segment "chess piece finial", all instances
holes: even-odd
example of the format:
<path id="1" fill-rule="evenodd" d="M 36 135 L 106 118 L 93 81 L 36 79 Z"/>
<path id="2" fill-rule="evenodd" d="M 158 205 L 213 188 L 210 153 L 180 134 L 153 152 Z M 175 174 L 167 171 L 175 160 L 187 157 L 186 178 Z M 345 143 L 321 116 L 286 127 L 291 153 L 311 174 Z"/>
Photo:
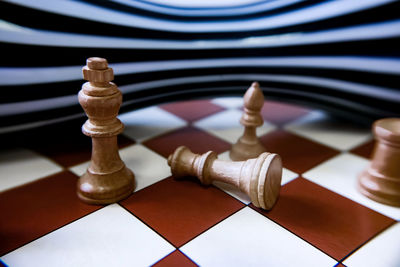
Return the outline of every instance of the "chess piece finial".
<path id="1" fill-rule="evenodd" d="M 176 177 L 191 176 L 195 176 L 200 180 L 202 184 L 209 185 L 214 180 L 220 181 L 231 184 L 237 187 L 248 195 L 255 206 L 268 210 L 272 208 L 278 197 L 281 186 L 282 168 L 282 163 L 279 155 L 270 153 L 263 153 L 256 158 L 243 161 L 231 162 L 218 160 L 215 152 L 210 151 L 204 154 L 200 155 L 192 153 L 188 148 L 181 146 L 176 149 L 175 152 L 168 157 L 168 163 L 171 168 L 172 174 Z"/>
<path id="2" fill-rule="evenodd" d="M 376 121 L 373 125 L 373 131 L 376 141 L 370 164 L 363 173 L 362 172 L 358 178 L 358 188 L 362 194 L 376 201 L 393 206 L 400 206 L 400 118 L 387 118 Z"/>
<path id="3" fill-rule="evenodd" d="M 84 83 L 78 95 L 79 101 L 89 119 L 85 123 L 82 127 L 82 132 L 86 135 L 92 138 L 92 153 L 91 162 L 86 172 L 78 181 L 78 189 L 77 193 L 80 199 L 89 204 L 107 204 L 116 202 L 126 197 L 132 193 L 135 186 L 134 174 L 127 168 L 119 156 L 117 140 L 117 135 L 121 133 L 124 127 L 121 121 L 117 117 L 122 100 L 122 94 L 114 83 L 111 82 L 114 77 L 112 69 L 108 67 L 107 60 L 102 58 L 88 58 L 86 67 L 83 67 L 83 78 L 89 82 Z"/>
<path id="4" fill-rule="evenodd" d="M 266 151 L 265 147 L 261 143 L 256 134 L 256 128 L 260 126 L 264 123 L 260 112 L 263 106 L 264 102 L 264 96 L 257 82 L 253 82 L 250 88 L 246 92 L 244 96 L 244 112 L 241 118 L 240 122 L 245 128 L 243 135 L 239 139 L 232 147 L 229 155 L 232 160 L 237 161 L 255 158 L 262 153 Z"/>

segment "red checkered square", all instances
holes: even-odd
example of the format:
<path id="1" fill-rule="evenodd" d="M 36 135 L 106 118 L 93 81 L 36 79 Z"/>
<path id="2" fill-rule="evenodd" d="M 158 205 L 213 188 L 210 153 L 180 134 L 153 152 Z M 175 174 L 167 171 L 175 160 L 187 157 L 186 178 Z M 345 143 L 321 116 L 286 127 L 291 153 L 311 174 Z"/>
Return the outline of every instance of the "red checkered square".
<path id="1" fill-rule="evenodd" d="M 265 101 L 264 105 L 261 111 L 261 113 L 264 119 L 265 120 L 279 126 L 282 126 L 287 123 L 303 116 L 309 113 L 310 111 L 309 109 L 302 107 L 289 104 L 281 103 L 273 101 Z"/>
<path id="2" fill-rule="evenodd" d="M 356 147 L 350 151 L 352 153 L 369 159 L 372 155 L 373 150 L 376 143 L 375 140 L 371 140 L 367 142 L 357 147 Z"/>
<path id="3" fill-rule="evenodd" d="M 188 147 L 192 152 L 197 153 L 204 153 L 211 150 L 217 153 L 221 153 L 229 149 L 231 145 L 228 143 L 201 130 L 191 126 L 183 128 L 177 130 L 144 142 L 143 144 L 161 155 L 167 157 L 174 152 L 176 148 L 183 145 Z"/>
<path id="4" fill-rule="evenodd" d="M 162 105 L 159 107 L 169 112 L 174 114 L 179 117 L 184 119 L 189 122 L 193 122 L 194 121 L 213 114 L 218 112 L 224 110 L 221 106 L 216 105 L 212 103 L 208 100 L 194 100 L 192 101 L 178 102 Z"/>
<path id="5" fill-rule="evenodd" d="M 261 142 L 265 145 L 267 151 L 279 154 L 282 158 L 284 167 L 285 167 L 295 172 L 300 174 L 306 171 L 324 161 L 340 153 L 334 149 L 288 132 L 284 130 L 277 130 L 265 135 L 260 138 Z"/>
<path id="6" fill-rule="evenodd" d="M 196 264 L 187 257 L 181 252 L 179 250 L 175 250 L 175 251 L 164 258 L 152 266 L 155 267 L 173 267 L 177 266 L 184 267 L 190 267 L 197 266 Z"/>
<path id="7" fill-rule="evenodd" d="M 212 186 L 206 187 L 202 185 L 194 179 L 183 179 L 178 181 L 170 177 L 144 189 L 139 191 L 129 198 L 121 202 L 121 204 L 177 247 L 181 246 L 201 233 L 233 213 L 237 211 L 245 205 L 222 191 Z"/>
<path id="8" fill-rule="evenodd" d="M 337 260 L 340 260 L 374 236 L 394 223 L 394 220 L 339 195 L 307 180 L 302 178 L 297 178 L 283 187 L 280 193 L 280 197 L 272 210 L 268 212 L 252 207 L 274 221 L 315 246 Z"/>
<path id="9" fill-rule="evenodd" d="M 67 170 L 29 184 L 9 190 L 0 194 L 0 209 L 2 218 L 0 221 L 0 255 L 4 254 L 35 239 L 102 207 L 94 206 L 83 204 L 78 198 L 76 194 L 76 185 L 78 177 Z"/>

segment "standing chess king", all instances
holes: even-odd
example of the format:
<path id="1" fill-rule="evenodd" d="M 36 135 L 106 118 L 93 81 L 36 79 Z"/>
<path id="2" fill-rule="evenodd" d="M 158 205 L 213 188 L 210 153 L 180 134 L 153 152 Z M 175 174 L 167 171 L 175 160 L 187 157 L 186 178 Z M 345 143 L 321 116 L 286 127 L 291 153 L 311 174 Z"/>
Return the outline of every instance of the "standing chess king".
<path id="1" fill-rule="evenodd" d="M 83 75 L 84 79 L 90 81 L 83 84 L 82 89 L 78 95 L 80 104 L 89 118 L 82 127 L 82 132 L 86 135 L 92 138 L 92 155 L 90 164 L 85 174 L 79 179 L 77 193 L 80 199 L 89 204 L 107 204 L 116 202 L 127 197 L 133 192 L 135 185 L 134 175 L 125 165 L 119 155 L 117 141 L 117 135 L 121 133 L 124 127 L 121 121 L 117 117 L 122 100 L 122 94 L 114 83 L 111 82 L 114 77 L 112 69 L 108 67 L 107 61 L 102 58 L 88 58 L 86 67 L 83 67 Z"/>

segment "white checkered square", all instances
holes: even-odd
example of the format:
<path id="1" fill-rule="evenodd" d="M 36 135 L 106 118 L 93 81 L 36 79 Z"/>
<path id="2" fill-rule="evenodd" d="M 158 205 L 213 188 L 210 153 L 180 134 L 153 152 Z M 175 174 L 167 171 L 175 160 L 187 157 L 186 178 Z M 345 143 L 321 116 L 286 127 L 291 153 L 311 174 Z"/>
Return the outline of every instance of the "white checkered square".
<path id="1" fill-rule="evenodd" d="M 380 234 L 368 242 L 355 252 L 348 258 L 343 263 L 348 266 L 361 267 L 371 266 L 372 267 L 396 267 L 400 266 L 400 238 L 400 223 L 396 223 L 396 224 L 390 227 Z"/>
<path id="2" fill-rule="evenodd" d="M 118 118 L 124 123 L 125 127 L 123 134 L 139 142 L 149 139 L 156 136 L 173 130 L 182 127 L 186 125 L 186 122 L 180 118 L 158 107 L 151 107 L 143 109 L 122 114 Z"/>
<path id="3" fill-rule="evenodd" d="M 368 160 L 358 156 L 346 153 L 343 153 L 319 165 L 303 174 L 303 177 L 331 190 L 350 199 L 359 203 L 396 220 L 400 220 L 400 207 L 394 207 L 378 203 L 362 195 L 357 189 L 357 177 L 367 166 L 370 162 Z"/>
<path id="4" fill-rule="evenodd" d="M 136 184 L 135 192 L 139 190 L 163 179 L 171 175 L 170 169 L 165 158 L 152 151 L 144 146 L 140 144 L 136 144 L 119 150 L 120 155 L 126 166 L 132 170 L 135 176 Z M 86 162 L 73 167 L 69 169 L 80 177 L 85 172 L 90 162 Z"/>
<path id="5" fill-rule="evenodd" d="M 339 150 L 347 151 L 371 139 L 372 139 L 371 129 L 368 127 L 357 126 L 347 122 L 336 120 L 325 113 L 318 111 L 314 111 L 285 126 L 285 129 L 289 131 L 304 137 Z"/>
<path id="6" fill-rule="evenodd" d="M 180 250 L 201 266 L 334 266 L 337 262 L 311 245 L 250 208 L 246 207 L 239 211 L 183 246 Z"/>
<path id="7" fill-rule="evenodd" d="M 228 109 L 238 108 L 238 109 L 242 107 L 244 103 L 243 97 L 219 97 L 221 98 L 216 98 L 212 100 L 212 104 L 213 103 Z"/>
<path id="8" fill-rule="evenodd" d="M 233 144 L 241 137 L 244 131 L 244 127 L 240 123 L 240 119 L 243 113 L 242 111 L 238 110 L 226 110 L 205 118 L 196 122 L 195 126 L 204 130 L 216 136 Z M 257 135 L 260 136 L 265 134 L 277 128 L 272 124 L 265 121 L 262 126 L 257 128 Z"/>
<path id="9" fill-rule="evenodd" d="M 28 244 L 2 257 L 3 261 L 10 266 L 25 266 L 29 267 L 40 266 L 56 266 L 60 267 L 75 266 L 148 266 L 154 263 L 174 250 L 173 246 L 166 241 L 152 230 L 116 203 L 106 207 L 76 221 Z"/>
<path id="10" fill-rule="evenodd" d="M 11 188 L 25 184 L 58 172 L 62 170 L 62 168 L 46 158 L 27 149 L 19 149 L 0 150 L 0 192 Z"/>

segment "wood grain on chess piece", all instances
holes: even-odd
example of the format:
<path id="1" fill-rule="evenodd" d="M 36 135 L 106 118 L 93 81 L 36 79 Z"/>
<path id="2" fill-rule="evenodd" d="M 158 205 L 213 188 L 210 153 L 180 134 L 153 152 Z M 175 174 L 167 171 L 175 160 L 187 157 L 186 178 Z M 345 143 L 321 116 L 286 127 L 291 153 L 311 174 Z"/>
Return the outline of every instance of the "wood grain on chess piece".
<path id="1" fill-rule="evenodd" d="M 240 123 L 245 127 L 243 135 L 239 138 L 237 142 L 232 147 L 229 155 L 232 160 L 236 161 L 240 161 L 252 158 L 256 158 L 262 153 L 266 151 L 265 147 L 261 143 L 256 134 L 256 128 L 264 124 L 263 119 L 260 113 L 262 107 L 264 103 L 264 96 L 257 82 L 253 82 L 251 86 L 246 92 L 244 96 L 244 112 L 241 118 Z"/>
<path id="2" fill-rule="evenodd" d="M 377 141 L 373 151 L 371 163 L 363 173 L 359 176 L 358 183 L 358 187 L 361 193 L 374 200 L 382 203 L 394 206 L 400 206 L 400 118 L 387 118 L 376 121 L 373 125 L 373 132 Z"/>
<path id="3" fill-rule="evenodd" d="M 83 73 L 84 79 L 90 81 L 83 84 L 82 89 L 78 95 L 79 101 L 89 118 L 82 127 L 82 132 L 86 135 L 92 138 L 92 156 L 90 164 L 86 172 L 78 181 L 78 186 L 77 193 L 80 199 L 89 204 L 106 204 L 113 203 L 125 198 L 133 192 L 135 185 L 134 175 L 125 165 L 119 156 L 117 140 L 117 135 L 121 133 L 124 127 L 121 121 L 117 117 L 120 106 L 122 102 L 122 94 L 114 83 L 110 83 L 114 78 L 112 69 L 108 67 L 107 61 L 102 58 L 88 58 L 87 65 L 83 69 Z"/>
<path id="4" fill-rule="evenodd" d="M 192 153 L 188 148 L 181 146 L 176 149 L 175 152 L 168 157 L 168 163 L 171 167 L 172 174 L 176 177 L 191 176 L 195 176 L 200 180 L 202 184 L 209 185 L 214 180 L 232 184 L 248 195 L 255 206 L 268 210 L 272 208 L 278 197 L 281 186 L 282 168 L 282 163 L 279 155 L 270 153 L 263 153 L 257 158 L 239 162 L 231 162 L 218 160 L 215 152 L 210 151 L 202 155 Z"/>

